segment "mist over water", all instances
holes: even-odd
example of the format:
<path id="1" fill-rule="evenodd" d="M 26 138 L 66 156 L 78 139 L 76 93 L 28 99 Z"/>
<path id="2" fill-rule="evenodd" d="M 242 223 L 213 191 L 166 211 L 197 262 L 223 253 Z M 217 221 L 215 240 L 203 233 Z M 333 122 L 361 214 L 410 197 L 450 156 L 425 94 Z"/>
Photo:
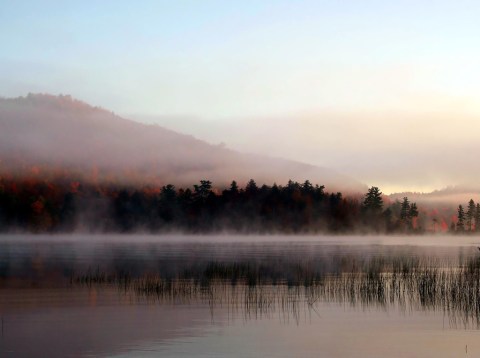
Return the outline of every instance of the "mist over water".
<path id="1" fill-rule="evenodd" d="M 75 277 L 96 271 L 113 276 L 127 274 L 132 277 L 141 277 L 148 273 L 171 279 L 182 278 L 186 271 L 197 271 L 197 276 L 201 276 L 205 267 L 212 263 L 263 266 L 274 272 L 278 279 L 283 280 L 292 274 L 286 269 L 309 265 L 319 276 L 366 269 L 376 259 L 384 260 L 386 264 L 402 258 L 430 261 L 438 266 L 458 266 L 468 259 L 476 257 L 478 253 L 479 239 L 469 236 L 341 236 L 221 235 L 179 235 L 1 235 L 0 240 L 0 274 L 2 284 L 8 286 L 10 280 L 24 279 L 36 285 L 61 286 Z"/>

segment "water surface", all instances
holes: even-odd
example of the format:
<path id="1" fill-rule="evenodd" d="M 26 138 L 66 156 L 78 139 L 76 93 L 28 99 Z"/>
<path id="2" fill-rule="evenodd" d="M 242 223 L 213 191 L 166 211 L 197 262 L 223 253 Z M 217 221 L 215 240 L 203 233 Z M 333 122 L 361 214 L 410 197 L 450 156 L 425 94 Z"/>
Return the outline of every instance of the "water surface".
<path id="1" fill-rule="evenodd" d="M 0 313 L 2 317 L 1 356 L 192 356 L 251 356 L 398 357 L 419 356 L 426 357 L 477 356 L 480 352 L 479 307 L 477 294 L 466 289 L 477 285 L 477 241 L 475 237 L 302 237 L 140 236 L 3 236 L 0 241 Z"/>

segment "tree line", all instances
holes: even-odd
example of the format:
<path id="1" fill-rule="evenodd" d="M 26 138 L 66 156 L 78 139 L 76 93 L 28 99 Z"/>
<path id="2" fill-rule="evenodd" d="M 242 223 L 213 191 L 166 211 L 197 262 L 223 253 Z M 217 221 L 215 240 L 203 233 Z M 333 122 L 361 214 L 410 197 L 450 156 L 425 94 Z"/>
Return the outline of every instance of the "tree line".
<path id="1" fill-rule="evenodd" d="M 480 203 L 475 204 L 474 200 L 471 198 L 466 207 L 466 212 L 462 204 L 459 205 L 457 211 L 457 223 L 452 222 L 450 229 L 452 232 L 461 233 L 467 233 L 480 232 Z"/>
<path id="2" fill-rule="evenodd" d="M 168 232 L 205 233 L 225 232 L 234 233 L 283 233 L 287 234 L 310 233 L 421 233 L 424 229 L 417 222 L 419 212 L 416 203 L 410 203 L 408 198 L 385 206 L 382 192 L 376 187 L 371 187 L 364 196 L 345 196 L 340 192 L 328 193 L 323 185 L 314 185 L 308 180 L 302 183 L 290 181 L 285 185 L 259 185 L 252 179 L 242 188 L 234 180 L 228 188 L 216 189 L 209 180 L 203 180 L 189 188 L 177 188 L 172 184 L 159 187 L 146 186 L 141 188 L 124 186 L 117 184 L 97 184 L 67 180 L 26 179 L 22 180 L 2 178 L 0 182 L 0 230 L 4 232 L 18 231 L 43 232 L 135 232 L 164 233 Z"/>

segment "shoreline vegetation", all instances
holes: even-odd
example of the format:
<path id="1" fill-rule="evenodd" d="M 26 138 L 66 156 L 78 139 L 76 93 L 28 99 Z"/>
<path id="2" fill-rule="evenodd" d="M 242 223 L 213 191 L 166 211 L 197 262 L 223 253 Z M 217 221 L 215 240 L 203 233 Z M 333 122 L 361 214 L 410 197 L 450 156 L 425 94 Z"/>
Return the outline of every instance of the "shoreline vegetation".
<path id="1" fill-rule="evenodd" d="M 398 257 L 396 261 L 388 262 L 380 260 L 370 262 L 367 266 L 337 273 L 322 274 L 307 266 L 299 264 L 294 270 L 287 270 L 288 275 L 280 275 L 276 272 L 256 264 L 209 262 L 202 272 L 186 271 L 182 277 L 166 278 L 159 275 L 145 275 L 138 277 L 110 275 L 99 271 L 90 271 L 71 279 L 72 287 L 85 287 L 99 289 L 111 287 L 125 293 L 132 292 L 138 297 L 152 299 L 161 304 L 191 304 L 197 302 L 208 304 L 212 310 L 217 307 L 230 306 L 241 310 L 246 318 L 272 315 L 278 311 L 282 312 L 284 317 L 290 315 L 298 321 L 300 311 L 316 312 L 316 305 L 323 303 L 336 303 L 364 309 L 375 307 L 385 311 L 397 310 L 403 313 L 411 312 L 442 312 L 447 319 L 451 328 L 480 329 L 480 293 L 479 258 L 471 258 L 459 266 L 437 266 L 430 263 Z"/>
<path id="2" fill-rule="evenodd" d="M 168 273 L 163 270 L 126 270 L 118 265 L 89 268 L 85 271 L 76 272 L 64 269 L 61 276 L 52 271 L 41 279 L 36 279 L 35 287 L 61 287 L 65 289 L 85 288 L 94 292 L 112 289 L 117 290 L 119 294 L 132 294 L 139 299 L 143 298 L 159 304 L 170 305 L 208 304 L 212 310 L 219 307 L 231 307 L 243 312 L 246 318 L 272 315 L 276 312 L 298 319 L 298 313 L 307 311 L 316 312 L 316 306 L 325 303 L 335 303 L 363 309 L 374 308 L 386 311 L 397 310 L 403 313 L 422 312 L 440 312 L 448 319 L 450 327 L 480 329 L 480 257 L 475 253 L 467 258 L 451 261 L 434 258 L 409 256 L 375 257 L 368 259 L 341 256 L 327 259 L 298 260 L 285 257 L 281 260 L 261 261 L 250 260 L 185 262 L 174 271 Z M 17 276 L 13 286 L 9 286 L 9 276 L 0 281 L 3 289 L 14 288 L 22 276 Z M 28 276 L 22 278 L 28 281 Z"/>
<path id="3" fill-rule="evenodd" d="M 323 185 L 314 185 L 308 180 L 303 183 L 290 181 L 285 185 L 259 185 L 252 179 L 242 189 L 234 180 L 227 189 L 214 188 L 211 181 L 202 180 L 191 188 L 177 188 L 171 184 L 163 186 L 129 186 L 117 184 L 83 182 L 64 179 L 57 180 L 33 178 L 16 179 L 0 177 L 0 232 L 61 233 L 79 232 L 92 233 L 163 233 L 182 232 L 188 234 L 210 234 L 226 232 L 236 234 L 424 234 L 438 231 L 467 234 L 480 232 L 480 224 L 480 205 L 470 200 L 465 210 L 460 204 L 457 217 L 452 219 L 449 226 L 444 221 L 438 222 L 406 197 L 401 201 L 386 201 L 379 188 L 371 186 L 365 194 L 344 195 L 340 192 L 328 193 Z M 434 229 L 426 229 L 427 225 Z"/>
<path id="4" fill-rule="evenodd" d="M 298 312 L 315 311 L 319 305 L 333 303 L 364 309 L 397 310 L 402 313 L 427 312 L 444 315 L 451 327 L 480 329 L 480 255 L 474 246 L 461 251 L 432 255 L 431 251 L 387 250 L 380 254 L 377 250 L 349 252 L 335 250 L 299 251 L 275 253 L 269 252 L 244 251 L 239 255 L 230 255 L 220 252 L 209 254 L 215 245 L 199 248 L 186 255 L 181 251 L 169 250 L 169 246 L 147 246 L 140 250 L 138 246 L 115 246 L 101 253 L 101 245 L 89 248 L 96 254 L 92 256 L 67 245 L 53 250 L 48 246 L 27 246 L 20 250 L 13 244 L 2 246 L 3 258 L 0 268 L 0 289 L 4 292 L 20 289 L 45 290 L 86 290 L 96 295 L 105 292 L 114 292 L 126 297 L 167 305 L 208 304 L 211 308 L 226 307 L 237 309 L 248 317 L 271 315 L 277 312 L 295 317 Z"/>

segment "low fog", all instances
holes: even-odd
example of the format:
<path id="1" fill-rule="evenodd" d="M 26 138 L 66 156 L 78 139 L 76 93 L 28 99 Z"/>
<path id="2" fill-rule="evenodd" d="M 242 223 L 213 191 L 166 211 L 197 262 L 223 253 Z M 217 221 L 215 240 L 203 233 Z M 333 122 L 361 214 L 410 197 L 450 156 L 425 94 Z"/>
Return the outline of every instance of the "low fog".
<path id="1" fill-rule="evenodd" d="M 260 184 L 285 183 L 290 179 L 301 182 L 308 179 L 313 183 L 326 185 L 327 189 L 357 192 L 365 190 L 366 186 L 336 171 L 295 161 L 250 154 L 244 154 L 227 148 L 223 145 L 211 145 L 206 142 L 154 125 L 147 125 L 121 118 L 113 113 L 75 100 L 68 96 L 30 95 L 14 99 L 0 99 L 0 170 L 5 173 L 37 174 L 49 168 L 56 170 L 67 169 L 92 180 L 111 180 L 139 183 L 174 184 L 178 187 L 192 185 L 203 179 L 211 180 L 215 186 L 226 186 L 234 179 L 241 185 L 253 178 Z M 276 137 L 276 131 L 273 127 L 270 133 L 266 133 L 256 140 L 269 142 Z M 324 153 L 325 158 L 331 154 Z"/>

